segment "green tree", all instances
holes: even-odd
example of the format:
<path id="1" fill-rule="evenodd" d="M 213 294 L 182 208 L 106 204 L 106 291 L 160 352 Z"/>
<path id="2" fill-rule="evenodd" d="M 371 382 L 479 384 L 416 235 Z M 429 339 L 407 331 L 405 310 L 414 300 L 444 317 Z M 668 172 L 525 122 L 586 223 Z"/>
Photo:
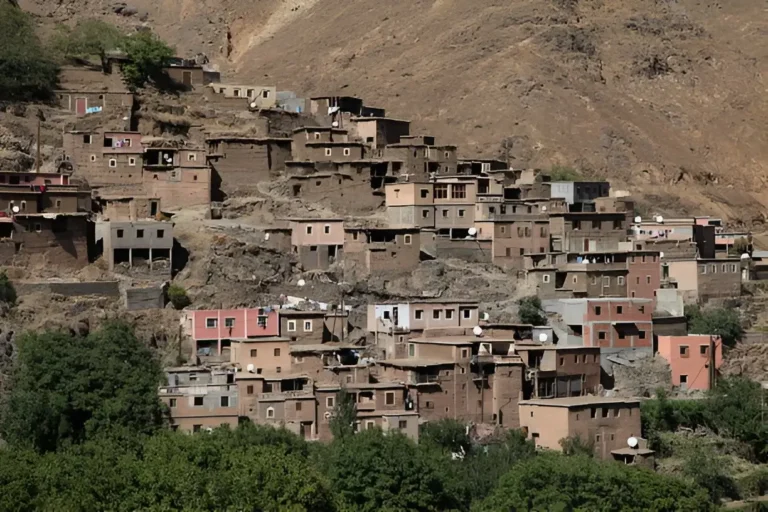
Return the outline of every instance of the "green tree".
<path id="1" fill-rule="evenodd" d="M 686 458 L 683 467 L 683 474 L 688 477 L 695 483 L 707 491 L 711 500 L 715 503 L 719 503 L 722 498 L 739 499 L 739 493 L 734 481 L 728 474 L 732 462 L 728 457 L 716 456 L 709 450 L 698 449 Z"/>
<path id="2" fill-rule="evenodd" d="M 123 78 L 131 89 L 143 88 L 148 81 L 156 81 L 162 75 L 163 69 L 174 55 L 174 50 L 152 32 L 142 31 L 125 38 L 123 42 L 124 50 L 129 60 L 122 67 Z"/>
<path id="3" fill-rule="evenodd" d="M 56 85 L 58 68 L 42 45 L 35 32 L 34 26 L 28 15 L 9 2 L 0 2 L 0 100 L 27 101 L 49 99 Z"/>
<path id="4" fill-rule="evenodd" d="M 179 310 L 183 309 L 191 304 L 191 300 L 188 295 L 186 290 L 180 285 L 174 283 L 169 286 L 167 293 L 168 298 L 175 309 Z"/>
<path id="5" fill-rule="evenodd" d="M 0 274 L 0 302 L 12 306 L 16 304 L 17 298 L 17 293 L 15 287 L 8 277 L 6 272 L 2 271 Z"/>
<path id="6" fill-rule="evenodd" d="M 564 456 L 581 456 L 594 457 L 594 445 L 592 442 L 583 440 L 580 436 L 570 436 L 562 439 L 558 442 L 562 448 Z"/>
<path id="7" fill-rule="evenodd" d="M 163 409 L 157 395 L 157 388 L 162 376 L 158 363 L 149 349 L 140 343 L 129 326 L 115 321 L 84 337 L 62 332 L 26 333 L 18 342 L 19 355 L 14 364 L 9 386 L 11 390 L 0 408 L 0 435 L 12 445 L 27 446 L 43 451 L 56 450 L 59 446 L 80 442 L 103 434 L 152 433 L 163 423 Z"/>
<path id="8" fill-rule="evenodd" d="M 764 391 L 759 383 L 740 376 L 720 379 L 714 389 L 710 391 L 707 398 L 704 423 L 721 436 L 734 438 L 750 445 L 754 452 L 755 457 L 764 462 L 768 459 L 768 427 L 766 427 L 763 409 L 763 395 Z"/>
<path id="9" fill-rule="evenodd" d="M 744 332 L 739 315 L 738 310 L 727 308 L 713 308 L 701 309 L 695 306 L 686 308 L 686 315 L 688 323 L 688 332 L 692 334 L 707 334 L 720 336 L 724 345 L 732 348 L 736 343 L 742 339 Z"/>
<path id="10" fill-rule="evenodd" d="M 579 181 L 583 180 L 583 175 L 575 169 L 571 167 L 557 165 L 553 165 L 550 169 L 548 173 L 550 177 L 551 181 Z"/>
<path id="11" fill-rule="evenodd" d="M 467 425 L 455 419 L 443 419 L 436 421 L 430 421 L 421 425 L 420 428 L 419 441 L 421 446 L 432 446 L 453 453 L 469 453 L 471 446 L 471 441 L 467 431 Z"/>
<path id="12" fill-rule="evenodd" d="M 333 442 L 328 453 L 328 473 L 340 506 L 340 510 L 352 512 L 385 511 L 434 511 L 454 508 L 455 503 L 446 490 L 444 477 L 428 457 L 411 441 L 400 433 L 390 433 L 386 435 L 379 429 L 367 429 L 359 434 Z"/>
<path id="13" fill-rule="evenodd" d="M 547 319 L 541 306 L 541 300 L 536 296 L 529 296 L 518 299 L 518 316 L 521 322 L 525 324 L 530 324 L 536 326 L 547 325 Z"/>
<path id="14" fill-rule="evenodd" d="M 619 464 L 600 462 L 584 456 L 567 457 L 552 453 L 539 455 L 522 464 L 518 464 L 502 477 L 497 487 L 478 509 L 487 511 L 510 510 L 529 510 L 652 511 L 689 512 L 715 510 L 707 495 L 698 487 L 678 479 L 657 474 L 642 468 L 628 468 Z"/>
<path id="15" fill-rule="evenodd" d="M 332 412 L 330 423 L 330 429 L 335 439 L 343 439 L 348 437 L 354 435 L 357 418 L 357 413 L 354 395 L 349 393 L 344 387 L 337 393 L 336 400 L 336 404 Z"/>
<path id="16" fill-rule="evenodd" d="M 120 49 L 125 39 L 125 35 L 114 25 L 95 19 L 80 20 L 73 30 L 64 25 L 57 27 L 57 34 L 54 38 L 55 43 L 61 53 L 66 57 L 79 57 L 83 58 L 98 57 L 104 71 L 108 71 L 107 56 L 109 52 Z"/>

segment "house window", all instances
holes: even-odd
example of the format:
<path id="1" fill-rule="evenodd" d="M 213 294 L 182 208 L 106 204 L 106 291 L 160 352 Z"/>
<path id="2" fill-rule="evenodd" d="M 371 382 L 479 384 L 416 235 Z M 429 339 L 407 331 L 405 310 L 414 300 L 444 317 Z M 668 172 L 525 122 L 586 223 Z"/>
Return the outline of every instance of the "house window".
<path id="1" fill-rule="evenodd" d="M 452 188 L 451 199 L 466 199 L 466 184 L 454 184 Z"/>
<path id="2" fill-rule="evenodd" d="M 296 402 L 295 405 L 295 409 L 297 412 L 302 410 L 302 403 L 300 402 Z"/>
<path id="3" fill-rule="evenodd" d="M 443 218 L 447 218 L 449 215 L 449 210 L 445 209 L 443 209 L 442 212 L 442 216 Z"/>
<path id="4" fill-rule="evenodd" d="M 686 375 L 680 375 L 680 385 L 682 386 L 687 385 L 688 376 Z"/>
<path id="5" fill-rule="evenodd" d="M 116 168 L 117 166 L 117 160 L 115 159 L 109 159 L 109 160 L 108 164 L 110 168 Z"/>
<path id="6" fill-rule="evenodd" d="M 40 223 L 35 223 L 34 226 L 35 231 L 38 233 L 39 233 L 42 231 L 42 227 Z"/>
<path id="7" fill-rule="evenodd" d="M 679 348 L 680 357 L 685 358 L 689 357 L 689 347 L 685 345 L 681 345 Z"/>
<path id="8" fill-rule="evenodd" d="M 699 274 L 707 274 L 706 265 L 699 265 Z"/>
<path id="9" fill-rule="evenodd" d="M 626 333 L 623 331 L 619 331 L 618 334 L 619 339 L 625 339 L 626 337 Z"/>
<path id="10" fill-rule="evenodd" d="M 294 320 L 289 320 L 287 323 L 287 330 L 290 332 L 295 332 L 296 330 L 296 321 Z"/>
<path id="11" fill-rule="evenodd" d="M 144 230 L 142 229 L 138 229 L 137 232 L 137 238 L 144 238 Z"/>
<path id="12" fill-rule="evenodd" d="M 417 320 L 421 320 L 423 317 L 423 310 L 415 310 L 415 319 Z"/>
<path id="13" fill-rule="evenodd" d="M 235 325 L 235 318 L 225 318 L 225 327 L 229 328 L 233 328 Z"/>
<path id="14" fill-rule="evenodd" d="M 331 230 L 331 226 L 329 225 L 324 225 L 324 233 L 326 234 L 330 234 Z"/>
<path id="15" fill-rule="evenodd" d="M 465 210 L 463 209 L 459 209 L 458 212 L 458 217 L 462 218 L 463 217 L 465 216 Z"/>
<path id="16" fill-rule="evenodd" d="M 398 428 L 401 430 L 403 430 L 407 428 L 407 420 L 399 420 L 398 424 Z"/>
<path id="17" fill-rule="evenodd" d="M 306 234 L 312 234 L 312 226 L 306 226 Z"/>
<path id="18" fill-rule="evenodd" d="M 700 345 L 700 355 L 705 356 L 707 356 L 708 355 L 709 349 L 708 345 Z"/>
<path id="19" fill-rule="evenodd" d="M 270 419 L 271 419 L 275 417 L 275 412 L 274 408 L 270 407 L 266 409 L 266 417 Z"/>
<path id="20" fill-rule="evenodd" d="M 207 318 L 206 321 L 206 328 L 216 328 L 218 325 L 218 319 L 216 318 Z"/>
<path id="21" fill-rule="evenodd" d="M 92 136 L 90 135 L 84 135 L 83 138 L 83 143 L 86 144 L 91 144 L 92 142 Z"/>
<path id="22" fill-rule="evenodd" d="M 276 367 L 276 373 L 281 373 L 281 367 L 277 366 L 279 367 Z"/>
<path id="23" fill-rule="evenodd" d="M 333 408 L 335 404 L 335 397 L 326 397 L 326 407 L 329 408 Z"/>
<path id="24" fill-rule="evenodd" d="M 545 274 L 544 276 L 543 274 L 543 279 L 542 279 L 544 283 L 549 283 L 550 281 L 550 276 L 549 274 Z"/>
<path id="25" fill-rule="evenodd" d="M 194 153 L 190 153 L 186 156 L 188 156 L 188 161 L 196 161 L 196 159 L 197 155 Z"/>
<path id="26" fill-rule="evenodd" d="M 597 285 L 597 276 L 592 276 L 591 283 L 593 285 Z"/>
<path id="27" fill-rule="evenodd" d="M 600 316 L 601 314 L 601 308 L 600 306 L 596 306 L 595 309 L 595 314 L 596 316 Z"/>
<path id="28" fill-rule="evenodd" d="M 281 349 L 279 348 L 274 348 L 273 353 L 275 358 L 276 357 L 280 357 L 281 353 Z"/>
<path id="29" fill-rule="evenodd" d="M 618 278 L 617 276 L 617 283 L 620 287 L 621 286 L 625 284 L 625 279 L 623 276 L 619 276 Z"/>
<path id="30" fill-rule="evenodd" d="M 644 340 L 646 335 L 645 331 L 641 330 L 639 332 L 638 330 L 638 335 L 639 339 Z"/>
<path id="31" fill-rule="evenodd" d="M 610 409 L 606 407 L 601 409 L 601 415 L 603 418 L 607 418 L 610 417 Z"/>
<path id="32" fill-rule="evenodd" d="M 157 232 L 157 238 L 164 238 L 164 230 L 162 229 L 158 229 Z"/>
<path id="33" fill-rule="evenodd" d="M 264 315 L 258 315 L 257 318 L 257 323 L 258 327 L 262 328 L 266 328 L 267 326 L 268 320 L 268 316 Z"/>
<path id="34" fill-rule="evenodd" d="M 412 243 L 412 235 L 404 235 L 404 243 L 407 245 L 411 245 Z"/>
<path id="35" fill-rule="evenodd" d="M 136 164 L 136 159 L 133 157 L 129 157 L 128 161 L 128 165 L 131 166 L 135 166 Z"/>
<path id="36" fill-rule="evenodd" d="M 464 309 L 462 313 L 464 319 L 470 319 L 472 315 L 471 312 L 472 311 L 468 309 Z"/>
<path id="37" fill-rule="evenodd" d="M 436 310 L 433 310 L 433 319 L 440 319 L 442 314 L 442 310 L 438 309 L 434 309 Z"/>
<path id="38" fill-rule="evenodd" d="M 461 355 L 462 359 L 467 359 L 469 356 L 469 349 L 464 348 L 462 349 L 461 350 Z"/>
<path id="39" fill-rule="evenodd" d="M 596 408 L 591 408 L 590 413 L 590 417 L 594 419 L 595 417 L 596 419 Z"/>
<path id="40" fill-rule="evenodd" d="M 415 345 L 413 344 L 409 344 L 409 357 L 415 357 Z"/>
<path id="41" fill-rule="evenodd" d="M 429 210 L 425 209 L 423 210 L 422 211 L 422 218 L 429 218 Z"/>
<path id="42" fill-rule="evenodd" d="M 248 395 L 253 395 L 254 393 L 254 386 L 252 385 L 248 385 L 246 389 L 247 396 Z"/>
<path id="43" fill-rule="evenodd" d="M 393 392 L 386 392 L 385 395 L 385 404 L 388 405 L 394 405 L 395 403 L 395 393 Z"/>
<path id="44" fill-rule="evenodd" d="M 429 190 L 427 189 L 421 189 L 420 192 L 421 198 L 428 198 L 429 196 Z"/>
<path id="45" fill-rule="evenodd" d="M 263 90 L 262 93 L 262 97 L 265 98 L 269 98 L 270 94 L 270 91 L 268 90 Z"/>
<path id="46" fill-rule="evenodd" d="M 258 350 L 256 349 L 251 349 L 250 352 L 250 357 L 252 358 L 256 358 L 257 356 Z"/>
<path id="47" fill-rule="evenodd" d="M 450 309 L 446 309 L 445 311 L 445 315 L 446 319 L 451 319 L 453 318 L 454 310 Z"/>
<path id="48" fill-rule="evenodd" d="M 598 334 L 598 339 L 601 340 L 605 340 L 606 338 L 606 332 L 602 331 L 599 331 Z"/>
<path id="49" fill-rule="evenodd" d="M 367 430 L 375 428 L 375 421 L 371 420 L 366 420 L 365 424 Z"/>
<path id="50" fill-rule="evenodd" d="M 346 156 L 350 156 L 351 153 L 350 148 L 344 148 L 343 151 L 343 155 Z"/>
<path id="51" fill-rule="evenodd" d="M 229 407 L 229 397 L 227 396 L 221 396 L 220 399 L 220 406 L 223 407 Z"/>
<path id="52" fill-rule="evenodd" d="M 623 312 L 623 306 L 617 306 L 616 309 L 617 314 L 622 314 Z"/>
<path id="53" fill-rule="evenodd" d="M 332 148 L 325 148 L 325 156 L 332 156 Z"/>
<path id="54" fill-rule="evenodd" d="M 90 155 L 90 160 L 91 162 L 95 162 L 96 160 L 96 155 Z"/>
<path id="55" fill-rule="evenodd" d="M 303 329 L 304 327 L 304 332 L 310 332 L 313 330 L 312 325 L 312 321 L 310 320 L 305 320 L 304 322 Z"/>
<path id="56" fill-rule="evenodd" d="M 434 187 L 434 199 L 448 199 L 448 186 L 445 184 L 435 184 Z"/>
<path id="57" fill-rule="evenodd" d="M 196 396 L 194 397 L 194 401 L 193 403 L 195 407 L 202 407 L 204 404 L 204 397 L 200 396 Z"/>

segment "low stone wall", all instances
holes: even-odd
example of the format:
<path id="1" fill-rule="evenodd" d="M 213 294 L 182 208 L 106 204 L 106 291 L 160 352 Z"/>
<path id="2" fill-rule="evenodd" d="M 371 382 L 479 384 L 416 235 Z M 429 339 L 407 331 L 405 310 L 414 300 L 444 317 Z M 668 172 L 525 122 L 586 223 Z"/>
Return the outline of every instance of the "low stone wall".
<path id="1" fill-rule="evenodd" d="M 125 290 L 125 306 L 129 311 L 149 309 L 161 309 L 165 307 L 165 292 L 162 286 L 156 287 L 134 288 L 129 288 Z"/>
<path id="2" fill-rule="evenodd" d="M 49 293 L 61 295 L 69 297 L 88 296 L 120 297 L 120 290 L 118 281 L 73 282 L 34 282 L 14 281 L 14 285 L 19 296 L 29 295 L 35 293 Z"/>

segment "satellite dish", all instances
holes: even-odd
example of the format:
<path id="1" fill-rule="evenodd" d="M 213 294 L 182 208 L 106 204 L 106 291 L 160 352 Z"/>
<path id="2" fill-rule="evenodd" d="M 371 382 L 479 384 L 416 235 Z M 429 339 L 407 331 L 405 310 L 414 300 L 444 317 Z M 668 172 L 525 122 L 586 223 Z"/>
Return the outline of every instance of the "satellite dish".
<path id="1" fill-rule="evenodd" d="M 12 212 L 15 213 L 19 213 L 20 211 L 20 210 L 19 206 L 13 206 L 12 208 Z"/>
<path id="2" fill-rule="evenodd" d="M 248 364 L 246 368 L 249 373 L 254 373 L 255 368 L 254 364 Z"/>
<path id="3" fill-rule="evenodd" d="M 477 233 L 477 229 L 473 227 L 472 227 L 468 229 L 468 234 L 471 236 L 475 236 Z"/>
<path id="4" fill-rule="evenodd" d="M 547 211 L 547 206 L 542 206 L 541 209 L 543 211 Z"/>
<path id="5" fill-rule="evenodd" d="M 660 258 L 664 258 L 664 253 L 662 252 L 660 252 L 659 256 Z"/>
<path id="6" fill-rule="evenodd" d="M 334 128 L 338 128 L 339 124 L 338 121 L 333 121 L 332 123 L 332 127 Z"/>
<path id="7" fill-rule="evenodd" d="M 270 238 L 270 233 L 265 233 L 265 238 L 264 236 L 265 241 L 268 241 Z"/>
<path id="8" fill-rule="evenodd" d="M 539 341 L 542 343 L 548 341 L 548 335 L 545 333 L 540 333 L 539 336 Z"/>
<path id="9" fill-rule="evenodd" d="M 298 286 L 301 287 L 305 286 L 306 282 L 304 279 L 300 279 L 297 283 Z"/>
<path id="10" fill-rule="evenodd" d="M 483 329 L 479 326 L 475 326 L 472 331 L 474 335 L 479 337 L 480 336 L 483 334 Z"/>
<path id="11" fill-rule="evenodd" d="M 487 321 L 490 317 L 490 316 L 487 312 L 483 312 L 482 314 L 481 312 L 480 318 Z"/>
<path id="12" fill-rule="evenodd" d="M 250 103 L 250 107 L 252 108 L 256 108 L 257 107 L 257 103 L 254 101 Z"/>
<path id="13" fill-rule="evenodd" d="M 664 220 L 663 216 L 659 215 L 657 218 L 657 222 L 659 223 L 663 223 L 664 221 Z"/>
<path id="14" fill-rule="evenodd" d="M 749 259 L 750 257 L 748 253 L 744 253 L 739 257 L 743 260 L 744 259 Z"/>
<path id="15" fill-rule="evenodd" d="M 642 217 L 640 216 L 636 216 L 634 219 L 635 223 L 641 223 L 642 221 Z"/>
<path id="16" fill-rule="evenodd" d="M 631 448 L 635 448 L 638 446 L 639 442 L 637 438 L 635 437 L 629 437 L 627 441 L 628 446 Z"/>

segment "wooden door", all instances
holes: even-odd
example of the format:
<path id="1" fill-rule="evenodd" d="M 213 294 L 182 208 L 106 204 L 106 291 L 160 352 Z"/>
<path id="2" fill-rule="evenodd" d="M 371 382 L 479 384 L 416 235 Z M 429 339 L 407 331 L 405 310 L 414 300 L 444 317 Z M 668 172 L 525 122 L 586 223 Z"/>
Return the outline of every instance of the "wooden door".
<path id="1" fill-rule="evenodd" d="M 76 98 L 75 103 L 76 101 L 76 114 L 80 116 L 84 116 L 86 114 L 87 104 L 87 98 Z"/>
<path id="2" fill-rule="evenodd" d="M 182 74 L 182 82 L 184 86 L 190 87 L 192 84 L 192 75 L 191 71 L 183 71 Z"/>

